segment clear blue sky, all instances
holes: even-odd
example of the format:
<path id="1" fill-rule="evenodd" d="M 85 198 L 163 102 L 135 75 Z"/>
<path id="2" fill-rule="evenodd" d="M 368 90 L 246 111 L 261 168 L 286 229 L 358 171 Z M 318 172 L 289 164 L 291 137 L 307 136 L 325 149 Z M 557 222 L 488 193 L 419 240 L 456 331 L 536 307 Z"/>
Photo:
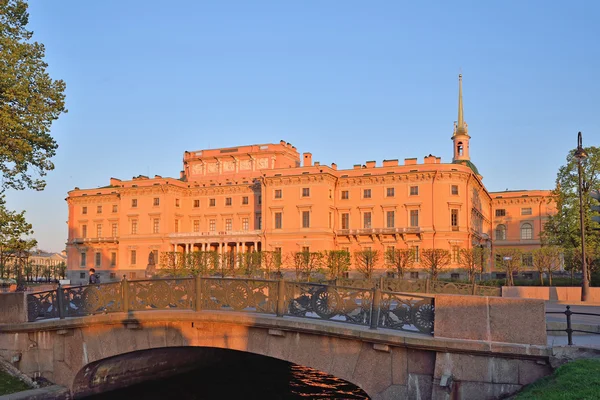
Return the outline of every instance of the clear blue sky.
<path id="1" fill-rule="evenodd" d="M 426 1 L 269 1 L 131 1 L 30 0 L 30 24 L 35 40 L 45 43 L 51 76 L 66 80 L 68 113 L 53 125 L 52 133 L 60 145 L 45 192 L 8 192 L 9 207 L 26 210 L 41 248 L 59 252 L 67 239 L 67 192 L 75 187 L 90 188 L 107 185 L 110 177 L 128 179 L 137 174 L 179 176 L 183 151 L 286 140 L 322 163 L 336 162 L 341 169 L 363 161 L 426 156 L 431 153 L 450 163 L 452 157 L 451 134 L 457 111 L 457 74 L 463 72 L 465 117 L 471 137 L 471 160 L 478 166 L 488 190 L 521 189 L 552 189 L 558 167 L 563 164 L 568 150 L 576 146 L 576 133 L 581 129 L 585 146 L 600 144 L 600 1 Z"/>

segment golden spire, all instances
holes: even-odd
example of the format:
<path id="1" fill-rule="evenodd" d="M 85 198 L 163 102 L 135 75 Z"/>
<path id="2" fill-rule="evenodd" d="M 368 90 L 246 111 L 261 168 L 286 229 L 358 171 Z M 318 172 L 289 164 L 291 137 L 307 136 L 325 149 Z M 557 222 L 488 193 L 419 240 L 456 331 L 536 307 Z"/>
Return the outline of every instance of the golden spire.
<path id="1" fill-rule="evenodd" d="M 456 130 L 456 134 L 465 134 L 466 132 L 464 121 L 463 112 L 462 88 L 462 74 L 459 74 L 459 88 L 458 111 L 458 117 Z"/>

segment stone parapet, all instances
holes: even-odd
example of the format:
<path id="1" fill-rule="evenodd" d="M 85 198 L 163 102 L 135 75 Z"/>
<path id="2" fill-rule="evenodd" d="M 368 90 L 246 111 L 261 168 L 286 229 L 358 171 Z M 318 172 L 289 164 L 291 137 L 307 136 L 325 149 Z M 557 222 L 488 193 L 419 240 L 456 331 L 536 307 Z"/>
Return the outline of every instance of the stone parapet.
<path id="1" fill-rule="evenodd" d="M 581 287 L 555 287 L 515 286 L 508 287 L 504 286 L 502 288 L 502 297 L 538 299 L 554 301 L 573 301 L 577 302 L 581 301 Z M 589 287 L 588 303 L 600 303 L 600 288 Z"/>
<path id="2" fill-rule="evenodd" d="M 10 324 L 26 322 L 27 320 L 27 315 L 26 292 L 13 292 L 11 293 L 0 293 L 0 324 Z"/>

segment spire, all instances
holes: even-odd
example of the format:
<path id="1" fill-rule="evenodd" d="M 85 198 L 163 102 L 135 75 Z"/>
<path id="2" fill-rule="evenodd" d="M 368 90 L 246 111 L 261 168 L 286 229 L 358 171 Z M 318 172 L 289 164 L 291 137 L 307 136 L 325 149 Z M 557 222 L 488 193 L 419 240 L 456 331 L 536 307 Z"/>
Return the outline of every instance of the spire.
<path id="1" fill-rule="evenodd" d="M 456 130 L 455 134 L 466 134 L 466 130 L 464 122 L 463 110 L 462 89 L 462 74 L 459 74 L 459 87 L 458 110 L 458 117 Z"/>

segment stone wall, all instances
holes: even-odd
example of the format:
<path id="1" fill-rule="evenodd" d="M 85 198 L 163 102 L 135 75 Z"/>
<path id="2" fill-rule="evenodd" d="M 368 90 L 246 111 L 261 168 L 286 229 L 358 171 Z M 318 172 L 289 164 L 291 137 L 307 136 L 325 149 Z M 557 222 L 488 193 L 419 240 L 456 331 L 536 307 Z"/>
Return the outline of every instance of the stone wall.
<path id="1" fill-rule="evenodd" d="M 502 289 L 502 297 L 519 298 L 538 299 L 556 301 L 581 301 L 581 287 L 542 287 L 528 286 L 508 287 L 504 286 Z M 589 302 L 600 303 L 600 288 L 589 287 Z"/>
<path id="2" fill-rule="evenodd" d="M 27 322 L 27 313 L 26 294 L 23 292 L 13 292 L 11 293 L 0 293 L 0 323 L 5 324 Z"/>

